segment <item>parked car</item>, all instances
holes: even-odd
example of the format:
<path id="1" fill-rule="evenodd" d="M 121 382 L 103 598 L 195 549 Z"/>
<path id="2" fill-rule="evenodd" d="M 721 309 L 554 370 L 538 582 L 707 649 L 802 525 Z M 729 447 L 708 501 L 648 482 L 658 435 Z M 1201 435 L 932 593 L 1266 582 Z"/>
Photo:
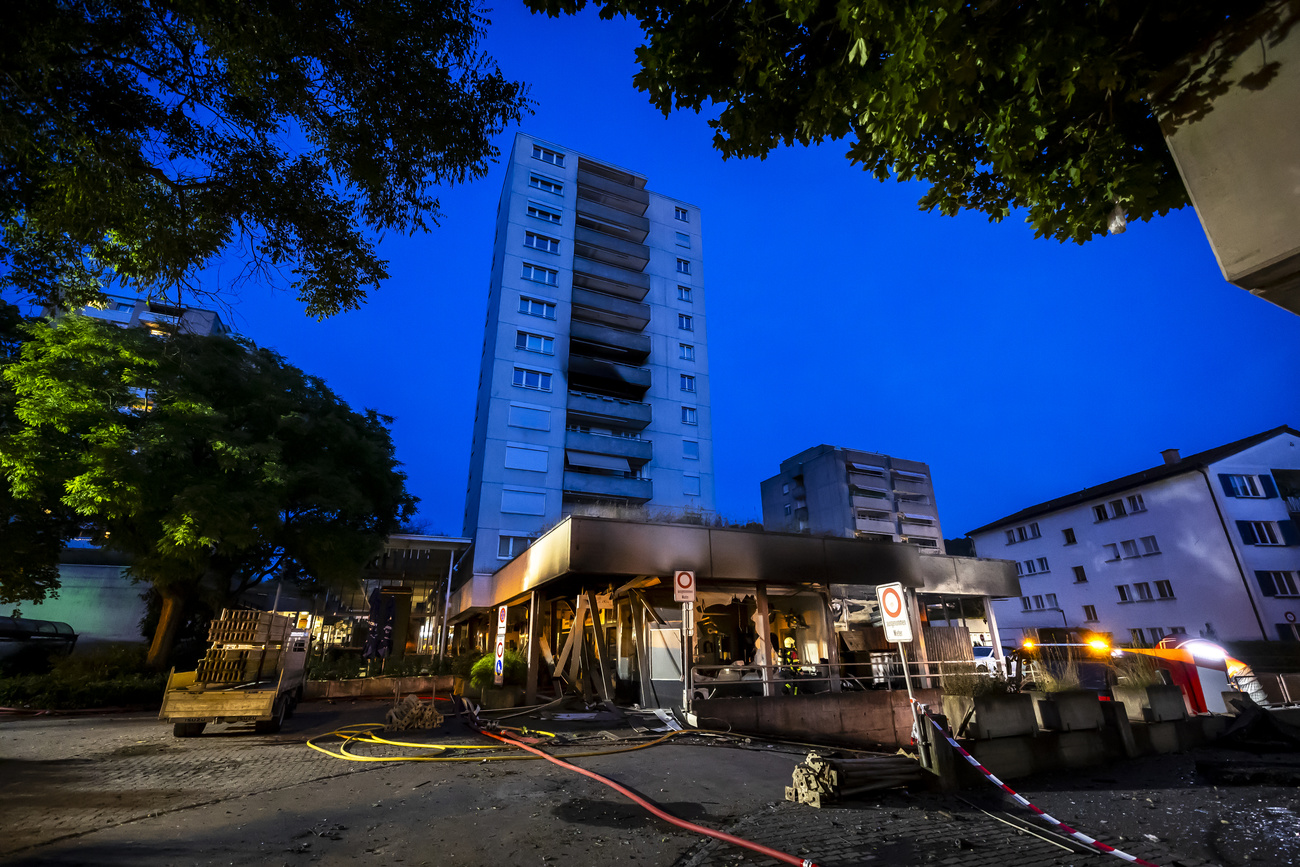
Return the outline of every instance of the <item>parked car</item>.
<path id="1" fill-rule="evenodd" d="M 977 645 L 973 647 L 975 665 L 980 672 L 992 675 L 1007 675 L 1009 671 L 1009 666 L 1013 665 L 1013 654 L 1014 648 L 1003 646 L 1001 659 L 994 654 L 994 647 Z"/>

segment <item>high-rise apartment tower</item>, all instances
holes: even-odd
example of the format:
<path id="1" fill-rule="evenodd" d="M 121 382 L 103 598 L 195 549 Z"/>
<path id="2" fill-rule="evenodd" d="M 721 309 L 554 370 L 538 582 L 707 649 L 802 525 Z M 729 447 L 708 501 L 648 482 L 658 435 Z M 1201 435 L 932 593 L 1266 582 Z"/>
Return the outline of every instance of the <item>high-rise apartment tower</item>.
<path id="1" fill-rule="evenodd" d="M 644 175 L 520 133 L 514 143 L 499 206 L 465 515 L 465 535 L 474 539 L 473 575 L 489 575 L 518 553 L 543 529 L 573 511 L 595 512 L 609 504 L 715 510 L 700 209 L 683 201 L 646 190 Z"/>

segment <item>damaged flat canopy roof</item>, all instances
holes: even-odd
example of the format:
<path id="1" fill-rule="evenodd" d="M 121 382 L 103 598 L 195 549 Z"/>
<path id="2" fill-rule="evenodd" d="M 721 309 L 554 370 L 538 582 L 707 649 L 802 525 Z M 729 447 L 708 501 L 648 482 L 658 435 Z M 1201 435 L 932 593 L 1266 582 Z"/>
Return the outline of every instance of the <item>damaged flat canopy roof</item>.
<path id="1" fill-rule="evenodd" d="M 678 570 L 694 570 L 698 581 L 761 582 L 779 585 L 824 584 L 871 586 L 898 581 L 921 591 L 1006 597 L 1021 595 L 1011 562 L 957 558 L 934 554 L 923 555 L 910 545 L 833 537 L 762 532 L 684 524 L 655 524 L 571 515 L 493 575 L 493 598 L 502 601 L 565 577 L 669 575 Z M 969 561 L 970 565 L 959 568 L 954 561 Z"/>

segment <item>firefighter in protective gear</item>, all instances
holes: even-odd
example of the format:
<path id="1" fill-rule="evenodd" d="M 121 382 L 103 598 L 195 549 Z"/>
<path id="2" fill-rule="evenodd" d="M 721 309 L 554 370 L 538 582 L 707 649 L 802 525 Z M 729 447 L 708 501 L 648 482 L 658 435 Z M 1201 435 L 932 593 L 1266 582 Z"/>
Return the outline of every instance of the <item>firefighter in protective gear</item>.
<path id="1" fill-rule="evenodd" d="M 801 661 L 794 637 L 785 637 L 780 653 L 781 675 L 792 678 L 796 676 Z M 798 694 L 797 684 L 785 683 L 782 691 L 787 694 Z"/>

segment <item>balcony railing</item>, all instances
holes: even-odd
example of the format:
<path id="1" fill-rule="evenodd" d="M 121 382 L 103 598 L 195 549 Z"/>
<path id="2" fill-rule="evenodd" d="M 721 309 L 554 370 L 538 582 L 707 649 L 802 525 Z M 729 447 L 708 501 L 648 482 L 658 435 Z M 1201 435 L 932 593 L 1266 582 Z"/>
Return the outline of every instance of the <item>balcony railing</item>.
<path id="1" fill-rule="evenodd" d="M 631 331 L 642 331 L 650 321 L 650 305 L 620 297 L 575 286 L 572 293 L 573 316 L 574 320 L 595 323 Z"/>
<path id="2" fill-rule="evenodd" d="M 627 269 L 574 255 L 573 264 L 573 285 L 629 299 L 638 302 L 643 301 L 650 288 L 650 276 L 640 271 Z"/>
<path id="3" fill-rule="evenodd" d="M 584 380 L 609 385 L 625 386 L 638 391 L 642 394 L 651 386 L 651 371 L 647 368 L 589 356 L 577 355 L 570 353 L 567 372 L 571 383 L 578 385 Z"/>
<path id="4" fill-rule="evenodd" d="M 648 207 L 649 195 L 644 189 L 640 189 L 617 182 L 580 168 L 577 174 L 577 189 L 578 197 L 594 201 L 612 208 L 637 215 L 644 215 Z"/>
<path id="5" fill-rule="evenodd" d="M 576 343 L 586 344 L 603 355 L 610 354 L 618 356 L 618 360 L 637 362 L 643 361 L 651 352 L 651 338 L 647 334 L 626 331 L 583 321 L 572 321 L 570 335 L 571 346 Z M 585 350 L 578 354 L 588 354 Z"/>
<path id="6" fill-rule="evenodd" d="M 602 499 L 621 500 L 638 503 L 648 502 L 653 496 L 652 482 L 648 479 L 628 478 L 590 473 L 582 473 L 565 470 L 563 478 L 564 492 Z"/>
<path id="7" fill-rule="evenodd" d="M 594 424 L 607 424 L 614 422 L 623 427 L 640 430 L 648 426 L 652 418 L 652 409 L 650 404 L 642 402 L 579 391 L 571 390 L 568 394 L 567 408 L 570 419 L 581 422 L 587 420 Z"/>
<path id="8" fill-rule="evenodd" d="M 598 454 L 622 457 L 635 462 L 649 462 L 653 456 L 651 440 L 571 430 L 567 430 L 565 440 L 565 448 Z"/>

